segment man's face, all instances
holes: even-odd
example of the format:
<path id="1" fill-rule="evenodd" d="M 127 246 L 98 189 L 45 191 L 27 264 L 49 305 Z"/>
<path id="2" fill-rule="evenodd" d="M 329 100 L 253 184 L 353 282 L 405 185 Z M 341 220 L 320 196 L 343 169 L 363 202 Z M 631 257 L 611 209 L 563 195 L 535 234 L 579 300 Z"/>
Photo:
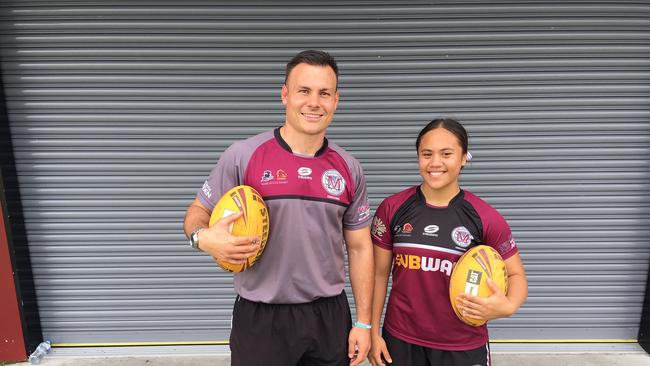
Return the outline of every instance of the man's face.
<path id="1" fill-rule="evenodd" d="M 312 136 L 320 134 L 324 135 L 326 129 L 332 121 L 338 103 L 339 95 L 337 89 L 337 76 L 331 67 L 311 65 L 302 63 L 292 69 L 281 93 L 282 101 L 286 108 L 286 120 L 285 127 L 299 134 Z"/>

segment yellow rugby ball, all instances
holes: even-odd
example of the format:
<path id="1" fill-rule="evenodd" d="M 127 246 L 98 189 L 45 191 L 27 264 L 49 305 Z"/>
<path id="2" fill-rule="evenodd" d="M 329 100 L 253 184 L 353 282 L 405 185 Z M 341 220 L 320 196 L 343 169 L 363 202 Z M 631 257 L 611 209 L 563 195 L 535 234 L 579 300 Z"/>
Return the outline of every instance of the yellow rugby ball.
<path id="1" fill-rule="evenodd" d="M 239 212 L 243 212 L 242 216 L 230 224 L 229 230 L 232 235 L 237 236 L 258 236 L 260 240 L 259 250 L 253 255 L 247 258 L 246 262 L 241 264 L 234 264 L 226 261 L 216 260 L 217 264 L 224 269 L 231 272 L 241 272 L 254 265 L 261 255 L 265 248 L 268 239 L 269 229 L 269 216 L 267 207 L 260 194 L 252 187 L 245 185 L 240 185 L 231 189 L 223 195 L 217 203 L 212 212 L 209 222 L 210 227 L 222 218 Z"/>
<path id="2" fill-rule="evenodd" d="M 462 293 L 466 293 L 481 297 L 487 297 L 491 295 L 492 291 L 487 283 L 487 279 L 491 279 L 504 293 L 507 293 L 508 286 L 506 265 L 499 253 L 492 247 L 485 245 L 479 245 L 472 248 L 462 255 L 456 263 L 452 271 L 450 280 L 449 295 L 452 307 L 458 318 L 467 324 L 474 326 L 482 326 L 486 321 L 466 317 L 458 310 L 456 297 Z"/>

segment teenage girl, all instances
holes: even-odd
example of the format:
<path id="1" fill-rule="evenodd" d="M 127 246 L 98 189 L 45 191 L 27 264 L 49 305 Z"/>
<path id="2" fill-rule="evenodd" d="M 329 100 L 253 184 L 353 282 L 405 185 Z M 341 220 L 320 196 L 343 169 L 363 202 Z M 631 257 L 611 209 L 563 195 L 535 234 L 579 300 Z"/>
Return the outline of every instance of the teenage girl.
<path id="1" fill-rule="evenodd" d="M 374 244 L 375 282 L 373 305 L 371 362 L 372 366 L 389 365 L 428 366 L 491 366 L 487 325 L 476 327 L 465 324 L 455 315 L 449 300 L 449 284 L 452 267 L 462 254 L 474 246 L 484 244 L 494 247 L 505 260 L 508 273 L 508 292 L 504 293 L 495 285 L 489 281 L 493 294 L 485 299 L 465 294 L 459 295 L 460 309 L 466 316 L 487 321 L 513 315 L 525 301 L 528 291 L 527 279 L 517 246 L 506 220 L 489 204 L 459 186 L 459 176 L 468 159 L 468 135 L 463 126 L 454 119 L 436 119 L 422 129 L 416 141 L 419 170 L 423 182 L 386 198 L 377 209 L 371 231 Z M 391 268 L 393 280 L 382 333 L 379 330 Z"/>

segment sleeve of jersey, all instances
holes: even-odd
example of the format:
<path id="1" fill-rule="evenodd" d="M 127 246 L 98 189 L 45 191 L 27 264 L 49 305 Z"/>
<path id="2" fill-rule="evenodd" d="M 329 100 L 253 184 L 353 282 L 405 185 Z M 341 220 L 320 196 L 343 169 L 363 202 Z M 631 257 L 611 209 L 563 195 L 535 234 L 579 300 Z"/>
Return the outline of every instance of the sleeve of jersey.
<path id="1" fill-rule="evenodd" d="M 221 156 L 215 167 L 212 170 L 202 187 L 197 194 L 197 197 L 204 206 L 210 210 L 212 210 L 222 195 L 230 189 L 238 185 L 242 184 L 240 164 L 241 160 L 235 146 L 231 145 Z"/>
<path id="2" fill-rule="evenodd" d="M 483 218 L 484 232 L 484 242 L 497 250 L 504 260 L 512 256 L 518 252 L 518 247 L 512 235 L 511 229 L 506 221 L 495 209 L 491 208 L 485 215 Z"/>
<path id="3" fill-rule="evenodd" d="M 369 226 L 371 222 L 370 208 L 367 193 L 365 177 L 363 170 L 360 164 L 355 160 L 351 167 L 350 167 L 354 182 L 354 189 L 352 201 L 350 205 L 345 212 L 343 219 L 343 225 L 346 230 L 357 230 Z"/>
<path id="4" fill-rule="evenodd" d="M 376 211 L 373 220 L 371 230 L 371 237 L 374 244 L 384 249 L 392 251 L 393 247 L 392 233 L 390 229 L 389 205 L 385 199 L 379 206 Z"/>

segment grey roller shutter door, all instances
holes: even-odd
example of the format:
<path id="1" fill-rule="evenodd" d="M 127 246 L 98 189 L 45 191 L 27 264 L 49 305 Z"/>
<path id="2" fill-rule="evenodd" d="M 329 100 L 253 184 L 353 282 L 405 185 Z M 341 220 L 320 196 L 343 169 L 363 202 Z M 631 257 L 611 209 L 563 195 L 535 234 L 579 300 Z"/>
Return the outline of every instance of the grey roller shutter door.
<path id="1" fill-rule="evenodd" d="M 510 223 L 522 251 L 530 282 L 530 299 L 515 317 L 491 323 L 491 336 L 496 339 L 636 339 L 650 254 L 649 236 L 650 48 L 650 7 L 646 1 L 598 1 L 594 2 L 448 1 L 435 2 L 357 1 L 307 5 L 300 2 L 130 1 L 11 1 L 3 3 L 2 72 L 43 328 L 45 337 L 59 343 L 227 341 L 233 294 L 230 275 L 219 272 L 209 259 L 186 248 L 181 226 L 184 211 L 217 158 L 231 142 L 279 125 L 284 117 L 279 95 L 285 61 L 300 49 L 323 48 L 337 57 L 341 70 L 341 102 L 329 137 L 355 155 L 365 167 L 373 210 L 384 197 L 418 181 L 413 142 L 423 123 L 441 115 L 457 117 L 468 126 L 474 161 L 463 173 L 462 184 L 498 208 Z"/>

